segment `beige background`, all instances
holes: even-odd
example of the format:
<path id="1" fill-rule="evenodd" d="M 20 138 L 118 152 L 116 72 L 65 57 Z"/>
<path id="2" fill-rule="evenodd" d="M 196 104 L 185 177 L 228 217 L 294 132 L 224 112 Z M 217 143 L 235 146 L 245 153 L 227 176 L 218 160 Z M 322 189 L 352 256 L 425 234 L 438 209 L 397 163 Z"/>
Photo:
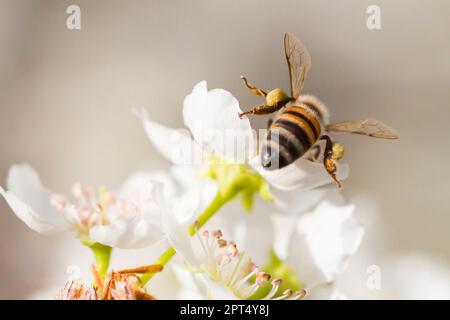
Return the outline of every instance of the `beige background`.
<path id="1" fill-rule="evenodd" d="M 139 122 L 129 110 L 134 106 L 146 107 L 154 118 L 168 125 L 182 126 L 181 109 L 183 98 L 199 80 L 206 79 L 210 88 L 221 87 L 231 91 L 245 108 L 260 101 L 243 88 L 238 75 L 245 74 L 253 82 L 267 89 L 277 86 L 288 87 L 288 75 L 282 48 L 283 33 L 290 30 L 303 40 L 312 55 L 313 67 L 305 88 L 306 92 L 318 95 L 330 108 L 333 121 L 373 116 L 386 122 L 402 134 L 400 141 L 382 141 L 344 135 L 338 139 L 347 146 L 346 159 L 351 167 L 351 176 L 345 183 L 344 195 L 357 203 L 357 216 L 368 227 L 364 247 L 375 250 L 377 256 L 421 252 L 450 265 L 450 215 L 449 159 L 450 9 L 450 1 L 355 1 L 316 1 L 76 1 L 0 0 L 0 181 L 3 186 L 10 164 L 27 161 L 36 168 L 47 185 L 54 190 L 68 191 L 74 180 L 116 187 L 131 172 L 140 168 L 162 168 L 167 164 L 147 141 Z M 26 297 L 56 272 L 58 258 L 50 254 L 59 245 L 58 238 L 49 238 L 32 233 L 11 212 L 4 201 L 0 199 L 0 298 Z M 82 31 L 70 31 L 65 28 L 66 7 L 74 2 L 82 8 Z M 369 31 L 366 27 L 366 9 L 369 4 L 379 4 L 382 10 L 382 31 Z"/>

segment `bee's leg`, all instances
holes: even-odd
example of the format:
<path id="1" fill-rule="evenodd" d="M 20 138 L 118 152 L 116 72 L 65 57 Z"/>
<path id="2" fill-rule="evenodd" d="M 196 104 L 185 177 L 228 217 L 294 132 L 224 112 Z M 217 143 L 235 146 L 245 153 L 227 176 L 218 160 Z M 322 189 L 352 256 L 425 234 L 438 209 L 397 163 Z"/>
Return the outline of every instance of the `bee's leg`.
<path id="1" fill-rule="evenodd" d="M 341 182 L 337 179 L 336 175 L 337 167 L 336 165 L 338 160 L 343 157 L 343 152 L 342 145 L 339 145 L 339 148 L 333 148 L 333 144 L 330 137 L 326 135 L 322 135 L 320 139 L 326 141 L 324 152 L 324 157 L 323 161 L 325 169 L 330 175 L 336 183 L 339 188 L 342 188 Z"/>
<path id="2" fill-rule="evenodd" d="M 273 122 L 273 119 L 269 119 L 267 122 L 267 128 L 268 130 L 271 126 Z"/>
<path id="3" fill-rule="evenodd" d="M 243 76 L 239 77 L 242 79 L 246 87 L 254 94 L 260 96 L 264 96 L 264 97 L 268 94 L 265 91 L 259 88 L 253 86 L 248 83 L 247 79 Z"/>
<path id="4" fill-rule="evenodd" d="M 263 104 L 265 105 L 259 105 L 255 107 L 250 110 L 245 112 L 239 113 L 239 118 L 241 118 L 246 115 L 257 115 L 268 114 L 273 113 L 277 111 L 283 107 L 283 105 L 280 105 L 270 106 Z"/>

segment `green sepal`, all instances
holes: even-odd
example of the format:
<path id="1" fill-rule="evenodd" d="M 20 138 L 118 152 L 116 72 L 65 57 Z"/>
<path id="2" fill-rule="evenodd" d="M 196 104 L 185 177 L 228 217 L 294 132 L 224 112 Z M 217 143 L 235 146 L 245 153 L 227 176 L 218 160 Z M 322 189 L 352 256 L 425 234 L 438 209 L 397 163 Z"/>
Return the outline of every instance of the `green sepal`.
<path id="1" fill-rule="evenodd" d="M 253 208 L 255 194 L 259 194 L 262 199 L 269 201 L 273 200 L 268 183 L 265 180 L 261 175 L 252 169 L 249 165 L 245 164 L 226 163 L 220 159 L 214 158 L 209 160 L 208 167 L 204 175 L 218 182 L 219 192 L 224 199 L 230 199 L 238 194 L 242 194 L 242 205 L 245 211 L 251 211 Z"/>

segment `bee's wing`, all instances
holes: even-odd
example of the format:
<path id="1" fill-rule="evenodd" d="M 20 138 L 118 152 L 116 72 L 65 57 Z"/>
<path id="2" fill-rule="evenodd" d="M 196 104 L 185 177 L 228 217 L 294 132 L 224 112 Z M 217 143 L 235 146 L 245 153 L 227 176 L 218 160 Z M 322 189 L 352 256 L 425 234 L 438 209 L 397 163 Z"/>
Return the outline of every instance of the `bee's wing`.
<path id="1" fill-rule="evenodd" d="M 291 97 L 297 99 L 300 95 L 308 72 L 311 66 L 311 58 L 307 50 L 301 42 L 294 35 L 290 33 L 285 33 L 284 44 L 286 59 L 288 64 L 289 70 L 291 89 Z"/>
<path id="2" fill-rule="evenodd" d="M 375 119 L 367 119 L 365 120 L 353 120 L 335 123 L 327 125 L 326 128 L 327 131 L 341 132 L 345 132 L 365 135 L 378 138 L 391 139 L 398 139 L 399 135 L 395 131 L 384 124 L 380 122 Z"/>

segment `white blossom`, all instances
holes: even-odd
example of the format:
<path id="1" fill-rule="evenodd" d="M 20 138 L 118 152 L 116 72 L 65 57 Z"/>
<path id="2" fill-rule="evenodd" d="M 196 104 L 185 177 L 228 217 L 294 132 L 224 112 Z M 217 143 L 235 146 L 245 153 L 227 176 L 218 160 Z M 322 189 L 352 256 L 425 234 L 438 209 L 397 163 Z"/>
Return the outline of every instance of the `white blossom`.
<path id="1" fill-rule="evenodd" d="M 18 218 L 34 231 L 43 234 L 52 234 L 58 232 L 71 231 L 84 243 L 89 245 L 96 242 L 113 247 L 126 248 L 140 248 L 156 242 L 164 238 L 161 228 L 160 211 L 153 198 L 153 194 L 160 185 L 149 180 L 141 181 L 144 185 L 133 189 L 130 183 L 116 195 L 100 187 L 98 191 L 90 186 L 84 186 L 78 183 L 72 187 L 73 201 L 62 195 L 52 193 L 43 186 L 37 173 L 28 165 L 14 165 L 10 170 L 7 181 L 7 191 L 0 187 L 0 192 Z"/>
<path id="2" fill-rule="evenodd" d="M 260 266 L 259 270 L 280 278 L 284 280 L 280 287 L 280 291 L 291 289 L 295 291 L 304 290 L 308 299 L 342 299 L 346 296 L 337 288 L 336 281 L 345 270 L 350 259 L 356 252 L 360 245 L 364 233 L 364 229 L 353 216 L 354 206 L 350 204 L 345 204 L 337 191 L 332 190 L 326 192 L 319 203 L 317 199 L 311 199 L 307 210 L 301 215 L 286 215 L 268 211 L 262 205 L 255 208 L 256 212 L 246 215 L 240 214 L 235 208 L 231 207 L 212 219 L 208 225 L 208 229 L 220 227 L 230 238 L 235 240 L 240 247 L 256 264 Z M 218 290 L 214 284 L 211 289 L 211 282 L 203 276 L 175 264 L 174 269 L 182 288 L 178 291 L 181 298 L 194 299 L 207 298 L 211 290 Z M 172 236 L 175 232 L 175 238 L 171 242 L 188 264 L 199 266 L 197 255 L 198 247 L 182 229 L 172 229 Z M 219 295 L 219 291 L 213 294 L 214 298 Z M 193 243 L 189 246 L 180 244 Z"/>

